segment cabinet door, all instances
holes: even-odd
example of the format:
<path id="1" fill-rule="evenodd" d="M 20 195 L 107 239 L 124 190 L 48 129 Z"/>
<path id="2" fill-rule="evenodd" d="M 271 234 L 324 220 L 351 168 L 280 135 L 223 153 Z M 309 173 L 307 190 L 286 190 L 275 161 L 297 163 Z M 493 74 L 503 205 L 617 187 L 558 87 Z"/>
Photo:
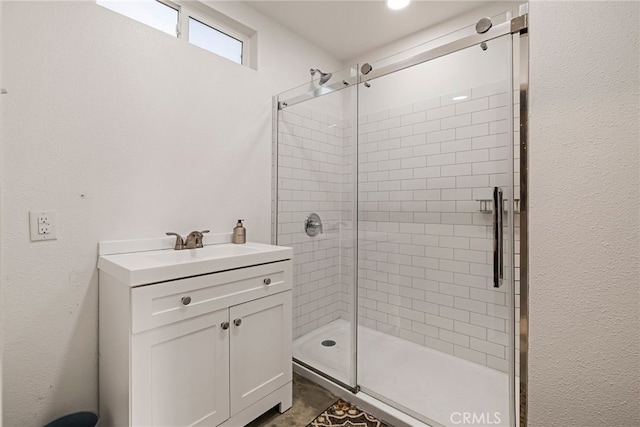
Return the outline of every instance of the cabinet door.
<path id="1" fill-rule="evenodd" d="M 228 394 L 229 380 L 229 329 L 224 330 L 220 324 L 228 321 L 228 310 L 224 309 L 187 320 L 143 332 L 132 336 L 132 364 L 131 368 L 132 382 L 131 418 L 133 426 L 217 426 L 229 417 L 229 398 Z"/>
<path id="2" fill-rule="evenodd" d="M 292 329 L 291 318 L 292 314 L 291 291 L 287 291 L 278 294 L 230 307 L 231 338 L 230 349 L 231 384 L 230 388 L 231 402 L 231 415 L 234 415 L 292 380 Z"/>

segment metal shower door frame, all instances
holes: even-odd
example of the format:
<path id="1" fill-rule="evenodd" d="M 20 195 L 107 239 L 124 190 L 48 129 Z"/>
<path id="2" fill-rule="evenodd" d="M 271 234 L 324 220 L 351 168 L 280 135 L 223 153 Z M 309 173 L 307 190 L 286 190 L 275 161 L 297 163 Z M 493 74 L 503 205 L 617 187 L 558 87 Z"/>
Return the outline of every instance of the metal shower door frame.
<path id="1" fill-rule="evenodd" d="M 529 296 L 528 231 L 528 149 L 529 144 L 528 119 L 529 73 L 529 49 L 528 28 L 525 18 L 525 26 L 513 34 L 514 44 L 518 43 L 519 57 L 519 74 L 519 129 L 520 139 L 519 143 L 520 165 L 519 177 L 520 191 L 520 286 L 520 310 L 519 325 L 520 329 L 519 342 L 519 427 L 528 427 L 528 347 L 529 325 Z"/>

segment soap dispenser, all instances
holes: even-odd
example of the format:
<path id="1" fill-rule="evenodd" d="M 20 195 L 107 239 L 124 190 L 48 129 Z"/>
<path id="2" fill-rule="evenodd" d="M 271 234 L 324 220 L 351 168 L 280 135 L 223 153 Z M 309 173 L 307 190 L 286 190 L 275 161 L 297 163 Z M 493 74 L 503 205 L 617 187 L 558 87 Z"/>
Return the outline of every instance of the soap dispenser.
<path id="1" fill-rule="evenodd" d="M 242 222 L 244 221 L 243 219 L 239 219 L 235 227 L 234 226 L 233 232 L 232 243 L 237 244 L 242 244 L 246 243 L 246 230 Z"/>

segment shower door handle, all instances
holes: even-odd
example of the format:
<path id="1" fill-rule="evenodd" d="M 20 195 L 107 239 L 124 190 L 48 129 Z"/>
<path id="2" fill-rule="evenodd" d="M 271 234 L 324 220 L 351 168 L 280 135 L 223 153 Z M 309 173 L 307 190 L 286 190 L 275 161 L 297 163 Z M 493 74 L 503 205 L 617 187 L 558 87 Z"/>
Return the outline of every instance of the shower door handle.
<path id="1" fill-rule="evenodd" d="M 503 277 L 504 268 L 503 267 L 503 194 L 502 189 L 498 187 L 494 187 L 493 196 L 493 252 L 494 250 L 493 259 L 493 286 L 496 288 L 500 287 Z"/>

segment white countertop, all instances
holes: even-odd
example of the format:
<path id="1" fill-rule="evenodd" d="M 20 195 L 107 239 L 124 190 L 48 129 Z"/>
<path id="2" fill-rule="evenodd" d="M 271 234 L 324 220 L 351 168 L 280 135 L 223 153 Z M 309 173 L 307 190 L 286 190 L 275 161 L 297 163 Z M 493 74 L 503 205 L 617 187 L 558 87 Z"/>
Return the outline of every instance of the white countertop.
<path id="1" fill-rule="evenodd" d="M 245 267 L 291 259 L 293 255 L 293 248 L 248 242 L 244 244 L 223 243 L 208 245 L 202 248 L 181 250 L 165 249 L 116 254 L 100 255 L 98 262 L 98 269 L 112 276 L 122 283 L 131 287 L 147 284 Z"/>

